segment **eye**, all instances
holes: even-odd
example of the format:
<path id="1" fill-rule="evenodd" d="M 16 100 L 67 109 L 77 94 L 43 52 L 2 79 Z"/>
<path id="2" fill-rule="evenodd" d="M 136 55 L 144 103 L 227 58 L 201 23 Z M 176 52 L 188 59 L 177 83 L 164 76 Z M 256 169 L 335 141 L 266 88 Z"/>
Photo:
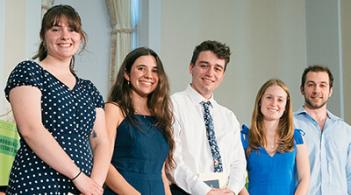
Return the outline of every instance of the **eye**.
<path id="1" fill-rule="evenodd" d="M 266 99 L 270 99 L 268 100 L 272 99 L 272 96 L 266 96 Z"/>
<path id="2" fill-rule="evenodd" d="M 221 67 L 215 67 L 215 71 L 218 72 L 223 72 L 223 68 Z"/>
<path id="3" fill-rule="evenodd" d="M 145 69 L 143 66 L 139 66 L 138 65 L 137 70 L 142 71 Z"/>
<path id="4" fill-rule="evenodd" d="M 309 83 L 308 82 L 307 87 L 313 87 L 316 86 L 312 83 Z"/>
<path id="5" fill-rule="evenodd" d="M 207 68 L 208 66 L 208 64 L 202 63 L 201 63 L 198 65 L 202 68 Z"/>
<path id="6" fill-rule="evenodd" d="M 325 88 L 329 85 L 325 84 L 321 84 L 320 86 L 321 88 Z"/>
<path id="7" fill-rule="evenodd" d="M 60 28 L 56 26 L 54 26 L 50 29 L 52 32 L 56 32 L 60 30 Z"/>
<path id="8" fill-rule="evenodd" d="M 154 73 L 158 73 L 158 69 L 157 68 L 153 68 L 152 71 Z"/>

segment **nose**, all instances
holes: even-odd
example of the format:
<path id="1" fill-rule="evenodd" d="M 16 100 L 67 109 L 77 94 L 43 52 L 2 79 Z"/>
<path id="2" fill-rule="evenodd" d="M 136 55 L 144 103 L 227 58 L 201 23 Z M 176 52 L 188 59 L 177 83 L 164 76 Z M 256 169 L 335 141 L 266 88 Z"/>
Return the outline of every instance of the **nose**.
<path id="1" fill-rule="evenodd" d="M 69 30 L 64 28 L 61 32 L 63 33 L 61 33 L 61 37 L 63 40 L 67 40 L 69 38 L 69 34 L 70 34 Z"/>
<path id="2" fill-rule="evenodd" d="M 212 76 L 214 73 L 214 66 L 208 66 L 206 73 L 208 76 Z"/>
<path id="3" fill-rule="evenodd" d="M 320 88 L 317 84 L 315 87 L 314 85 L 313 92 L 314 93 L 318 93 L 320 90 Z"/>
<path id="4" fill-rule="evenodd" d="M 152 70 L 148 70 L 148 68 L 145 72 L 145 75 L 143 75 L 147 78 L 152 78 Z"/>
<path id="5" fill-rule="evenodd" d="M 276 98 L 272 98 L 271 103 L 272 106 L 276 106 L 278 103 L 278 99 Z"/>

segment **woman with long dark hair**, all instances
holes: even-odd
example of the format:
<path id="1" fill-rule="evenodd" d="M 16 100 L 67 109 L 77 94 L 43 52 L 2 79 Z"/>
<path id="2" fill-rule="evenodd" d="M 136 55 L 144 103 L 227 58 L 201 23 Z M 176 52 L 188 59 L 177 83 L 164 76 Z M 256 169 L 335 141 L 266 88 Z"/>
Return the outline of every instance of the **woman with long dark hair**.
<path id="1" fill-rule="evenodd" d="M 107 187 L 104 194 L 126 194 L 131 195 L 135 194 L 154 195 L 170 194 L 169 186 L 165 172 L 173 167 L 173 151 L 174 145 L 172 127 L 172 115 L 169 94 L 169 87 L 168 80 L 161 61 L 157 54 L 152 49 L 141 47 L 130 52 L 125 58 L 119 70 L 115 83 L 111 89 L 111 93 L 105 106 L 106 112 L 106 122 L 110 140 L 112 142 L 113 154 L 112 160 L 106 181 Z"/>

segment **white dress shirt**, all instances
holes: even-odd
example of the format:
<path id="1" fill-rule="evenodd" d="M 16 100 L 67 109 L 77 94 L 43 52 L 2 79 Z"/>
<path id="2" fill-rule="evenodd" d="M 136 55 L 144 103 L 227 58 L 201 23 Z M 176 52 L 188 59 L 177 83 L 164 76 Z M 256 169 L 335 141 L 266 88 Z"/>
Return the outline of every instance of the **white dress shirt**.
<path id="1" fill-rule="evenodd" d="M 203 117 L 203 109 L 201 103 L 203 101 L 210 101 L 212 105 L 210 111 L 213 119 L 215 134 L 222 160 L 223 166 L 223 173 L 229 177 L 227 189 L 228 188 L 236 194 L 241 190 L 245 183 L 246 171 L 246 161 L 240 138 L 240 125 L 233 112 L 217 103 L 213 98 L 207 100 L 197 92 L 189 85 L 186 90 L 172 95 L 172 99 L 174 112 L 174 133 L 176 145 L 174 157 L 176 164 L 173 176 L 177 185 L 190 194 L 199 195 L 204 195 L 212 189 L 209 186 L 199 179 L 199 174 L 213 173 L 214 168 L 213 163 L 213 158 L 210 149 L 206 133 L 206 129 Z"/>

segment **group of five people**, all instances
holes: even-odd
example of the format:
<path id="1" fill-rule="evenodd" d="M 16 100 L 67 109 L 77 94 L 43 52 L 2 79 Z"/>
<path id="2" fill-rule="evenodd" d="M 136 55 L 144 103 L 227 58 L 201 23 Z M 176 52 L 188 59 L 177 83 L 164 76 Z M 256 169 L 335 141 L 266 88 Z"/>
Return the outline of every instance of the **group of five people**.
<path id="1" fill-rule="evenodd" d="M 86 45 L 86 35 L 82 29 L 79 14 L 69 5 L 58 5 L 49 9 L 43 18 L 40 34 L 41 42 L 36 61 L 28 60 L 17 65 L 10 75 L 5 90 L 6 97 L 11 104 L 17 126 L 21 136 L 21 146 L 16 156 L 11 172 L 7 194 L 144 194 L 148 195 L 171 194 L 197 194 L 201 195 L 240 194 L 310 194 L 314 195 L 351 194 L 351 127 L 341 119 L 335 116 L 327 110 L 327 102 L 332 93 L 333 77 L 328 68 L 316 65 L 306 68 L 303 74 L 300 89 L 305 98 L 305 105 L 293 115 L 290 94 L 286 85 L 280 79 L 272 79 L 263 84 L 257 95 L 250 125 L 241 126 L 233 112 L 215 101 L 213 93 L 223 80 L 230 57 L 230 47 L 216 41 L 204 41 L 195 48 L 189 67 L 192 80 L 185 90 L 170 96 L 170 87 L 163 65 L 158 55 L 152 49 L 141 47 L 132 51 L 125 57 L 106 103 L 95 87 L 90 81 L 79 78 L 74 71 L 74 55 Z M 248 188 L 244 187 L 248 176 Z"/>

